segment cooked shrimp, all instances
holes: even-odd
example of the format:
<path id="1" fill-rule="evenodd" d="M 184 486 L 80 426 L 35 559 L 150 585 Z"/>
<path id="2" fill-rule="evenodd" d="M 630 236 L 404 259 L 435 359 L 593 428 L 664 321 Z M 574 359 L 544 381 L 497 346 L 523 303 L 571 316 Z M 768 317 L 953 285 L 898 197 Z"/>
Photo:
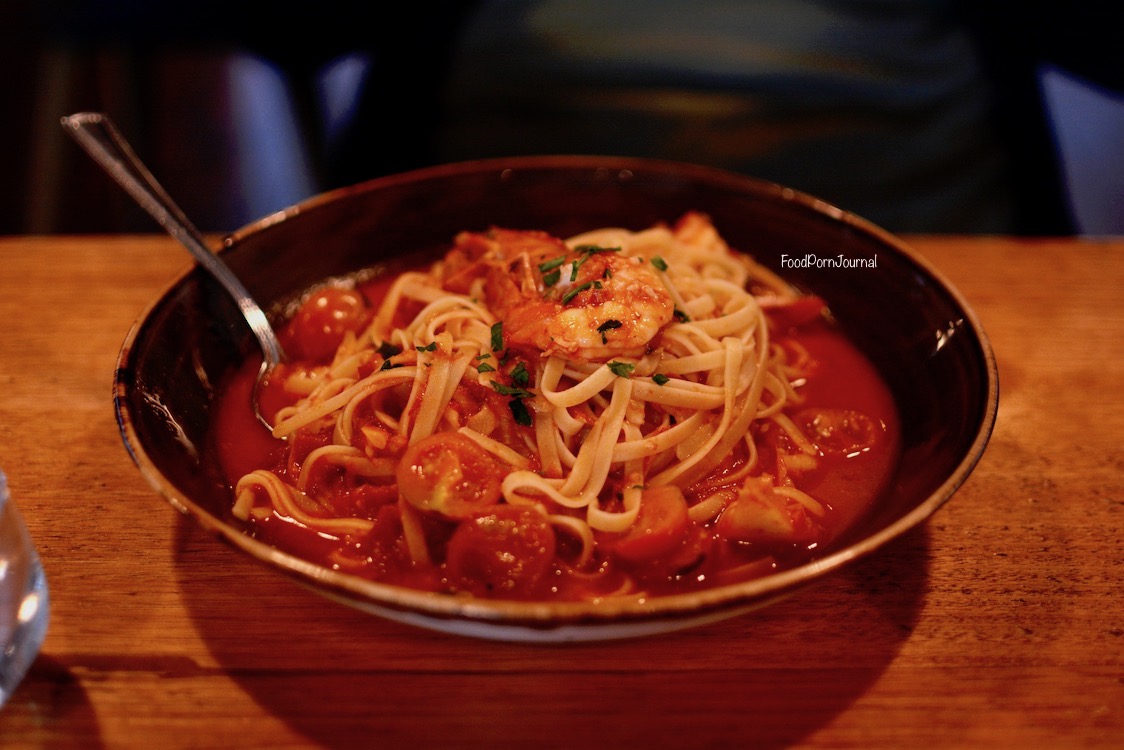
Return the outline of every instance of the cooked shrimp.
<path id="1" fill-rule="evenodd" d="M 562 242 L 541 233 L 510 230 L 494 230 L 485 235 L 463 235 L 457 240 L 463 257 L 471 260 L 455 272 L 461 285 L 466 273 L 483 275 L 485 300 L 503 322 L 506 345 L 584 361 L 605 361 L 620 356 L 641 356 L 647 352 L 656 336 L 674 317 L 673 299 L 647 258 L 623 256 L 618 249 L 584 245 L 571 249 Z"/>

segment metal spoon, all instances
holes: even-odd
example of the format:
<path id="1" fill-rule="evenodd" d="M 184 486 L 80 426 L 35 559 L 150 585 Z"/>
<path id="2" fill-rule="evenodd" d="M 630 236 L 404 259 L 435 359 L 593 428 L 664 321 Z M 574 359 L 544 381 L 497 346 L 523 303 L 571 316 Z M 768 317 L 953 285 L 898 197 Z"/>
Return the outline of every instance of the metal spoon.
<path id="1" fill-rule="evenodd" d="M 264 312 L 230 268 L 208 248 L 202 236 L 141 161 L 105 113 L 83 112 L 61 118 L 61 125 L 115 181 L 173 237 L 186 247 L 200 265 L 218 281 L 234 300 L 261 346 L 263 360 L 253 391 L 253 410 L 258 419 L 272 431 L 272 425 L 260 412 L 258 393 L 263 377 L 284 359 L 282 347 Z"/>

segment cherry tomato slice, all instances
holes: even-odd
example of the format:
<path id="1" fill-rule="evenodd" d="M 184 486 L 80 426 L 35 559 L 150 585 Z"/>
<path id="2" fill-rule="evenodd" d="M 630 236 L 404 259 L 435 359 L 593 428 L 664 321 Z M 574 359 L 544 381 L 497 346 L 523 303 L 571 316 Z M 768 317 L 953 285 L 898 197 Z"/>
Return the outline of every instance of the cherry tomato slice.
<path id="1" fill-rule="evenodd" d="M 439 513 L 450 519 L 462 520 L 497 503 L 501 495 L 502 468 L 496 459 L 471 439 L 455 432 L 440 432 L 423 439 L 408 447 L 397 469 L 398 490 L 410 504 L 423 511 Z"/>
<path id="2" fill-rule="evenodd" d="M 450 582 L 455 588 L 483 597 L 502 596 L 516 598 L 532 594 L 550 569 L 556 551 L 556 538 L 549 520 L 535 509 L 507 505 L 498 505 L 487 511 L 479 513 L 460 524 L 447 545 L 446 565 Z"/>
<path id="3" fill-rule="evenodd" d="M 690 526 L 687 503 L 681 489 L 671 486 L 662 486 L 645 489 L 642 494 L 640 507 L 636 520 L 628 531 L 608 544 L 613 555 L 628 562 L 639 562 L 653 559 L 671 553 L 685 538 Z"/>
<path id="4" fill-rule="evenodd" d="M 313 293 L 300 307 L 287 328 L 290 340 L 285 343 L 286 350 L 294 357 L 321 362 L 330 361 L 347 333 L 360 331 L 368 321 L 369 311 L 365 298 L 356 290 L 339 287 L 326 287 Z"/>

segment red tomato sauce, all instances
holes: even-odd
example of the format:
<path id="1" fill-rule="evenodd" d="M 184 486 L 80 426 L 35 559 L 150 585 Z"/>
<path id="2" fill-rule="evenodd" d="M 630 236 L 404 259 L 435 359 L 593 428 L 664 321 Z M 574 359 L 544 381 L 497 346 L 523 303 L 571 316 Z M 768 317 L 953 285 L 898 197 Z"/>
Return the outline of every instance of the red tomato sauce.
<path id="1" fill-rule="evenodd" d="M 803 402 L 785 411 L 821 449 L 815 469 L 800 473 L 798 486 L 827 508 L 813 534 L 780 544 L 727 537 L 721 521 L 704 525 L 686 521 L 687 508 L 699 500 L 692 488 L 654 493 L 642 508 L 643 534 L 597 534 L 598 546 L 605 552 L 592 569 L 575 570 L 576 542 L 514 506 L 492 504 L 490 512 L 477 512 L 477 487 L 464 496 L 453 486 L 442 486 L 434 504 L 464 520 L 422 513 L 421 528 L 434 560 L 429 566 L 411 562 L 398 496 L 422 493 L 450 471 L 437 448 L 398 467 L 397 480 L 338 485 L 333 496 L 337 516 L 375 519 L 373 531 L 363 539 L 336 539 L 275 515 L 246 524 L 249 533 L 298 557 L 379 581 L 422 589 L 521 599 L 587 599 L 609 595 L 630 580 L 650 595 L 671 594 L 757 577 L 807 562 L 862 517 L 890 481 L 899 453 L 899 423 L 892 396 L 866 358 L 823 318 L 809 315 L 796 322 L 775 317 L 772 341 L 811 358 L 807 379 L 798 386 Z M 281 471 L 316 445 L 294 445 L 272 438 L 251 412 L 251 391 L 261 360 L 249 359 L 222 385 L 216 405 L 210 444 L 231 487 L 245 474 L 259 468 Z M 315 358 L 323 358 L 342 329 L 363 324 L 365 314 L 350 298 L 324 306 L 322 317 L 297 314 L 281 333 L 288 349 Z M 770 424 L 756 434 L 761 471 L 768 470 L 788 440 Z M 468 476 L 487 477 L 488 493 L 495 493 L 499 478 L 478 457 L 463 455 Z M 742 456 L 736 451 L 707 478 L 713 483 L 736 468 Z M 356 288 L 372 304 L 382 295 L 385 280 Z M 286 398 L 267 387 L 263 399 L 267 410 L 280 406 Z M 400 459 L 409 452 L 404 444 L 387 448 Z M 500 429 L 513 434 L 520 429 L 513 421 Z M 316 481 L 326 484 L 340 479 L 327 476 Z M 495 397 L 488 393 L 465 397 Z"/>

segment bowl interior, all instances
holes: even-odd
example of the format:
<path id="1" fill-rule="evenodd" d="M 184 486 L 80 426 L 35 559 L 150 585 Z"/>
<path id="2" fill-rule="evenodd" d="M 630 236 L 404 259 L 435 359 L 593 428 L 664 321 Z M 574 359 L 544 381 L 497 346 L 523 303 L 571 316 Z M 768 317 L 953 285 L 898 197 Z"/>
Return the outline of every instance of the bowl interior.
<path id="1" fill-rule="evenodd" d="M 325 194 L 227 237 L 224 257 L 263 306 L 276 308 L 317 281 L 381 263 L 400 263 L 437 254 L 459 231 L 497 226 L 546 230 L 563 237 L 603 225 L 640 229 L 696 209 L 709 215 L 730 246 L 749 253 L 803 289 L 824 298 L 844 331 L 870 358 L 892 390 L 901 416 L 903 450 L 896 479 L 872 512 L 829 550 L 837 563 L 866 552 L 924 519 L 949 497 L 976 464 L 989 435 L 998 400 L 995 365 L 984 334 L 969 307 L 927 263 L 893 237 L 862 220 L 787 188 L 708 168 L 642 160 L 584 157 L 515 158 L 451 165 L 378 180 Z M 127 447 L 150 482 L 174 504 L 211 529 L 273 563 L 280 558 L 241 542 L 239 530 L 228 524 L 230 495 L 204 447 L 216 386 L 255 345 L 235 306 L 206 274 L 196 268 L 172 284 L 137 323 L 121 351 L 115 386 L 118 417 Z M 775 584 L 755 584 L 720 600 L 725 604 L 771 593 L 824 573 L 832 564 L 819 564 Z M 325 572 L 287 564 L 287 571 L 333 587 L 340 583 Z M 373 595 L 364 587 L 357 600 Z"/>

